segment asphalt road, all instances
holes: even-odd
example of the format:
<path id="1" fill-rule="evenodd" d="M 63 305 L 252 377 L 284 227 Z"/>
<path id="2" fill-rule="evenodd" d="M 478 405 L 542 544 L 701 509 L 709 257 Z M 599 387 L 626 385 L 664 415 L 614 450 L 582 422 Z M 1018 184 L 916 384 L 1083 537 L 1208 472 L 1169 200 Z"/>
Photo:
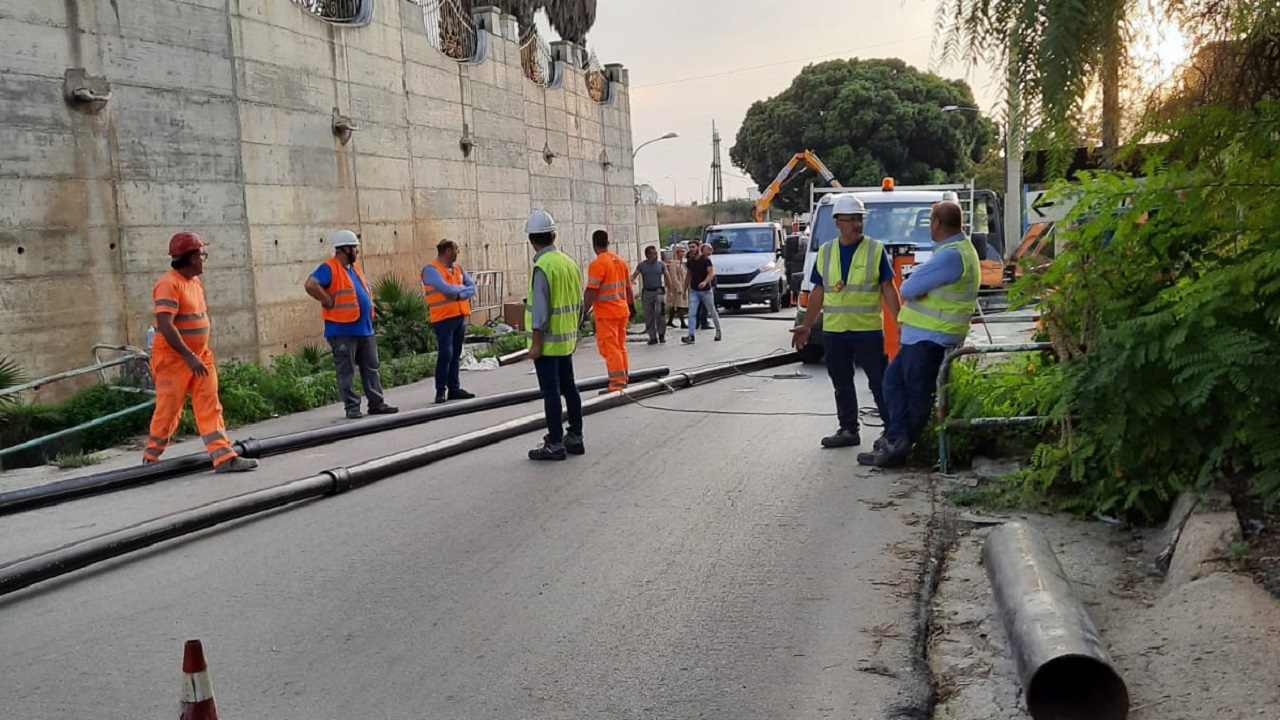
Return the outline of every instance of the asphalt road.
<path id="1" fill-rule="evenodd" d="M 20 720 L 99 717 L 141 719 L 174 715 L 184 639 L 203 640 L 222 716 L 230 718 L 880 718 L 913 693 L 909 634 L 929 491 L 923 479 L 859 468 L 851 450 L 823 451 L 817 438 L 835 428 L 830 388 L 821 368 L 797 366 L 720 381 L 589 417 L 586 428 L 587 456 L 538 465 L 523 457 L 541 433 L 507 441 L 351 492 L 211 530 L 0 598 L 0 717 Z M 2 519 L 4 560 L 228 494 L 388 453 L 537 410 L 526 406 L 384 434 L 377 439 L 267 459 L 261 472 L 232 480 L 209 474 Z M 682 367 L 766 353 L 785 342 L 785 323 L 730 320 L 724 343 L 633 348 L 633 365 Z M 527 365 L 493 371 L 523 388 Z M 579 374 L 597 374 L 588 355 Z M 812 377 L 778 379 L 798 368 Z"/>

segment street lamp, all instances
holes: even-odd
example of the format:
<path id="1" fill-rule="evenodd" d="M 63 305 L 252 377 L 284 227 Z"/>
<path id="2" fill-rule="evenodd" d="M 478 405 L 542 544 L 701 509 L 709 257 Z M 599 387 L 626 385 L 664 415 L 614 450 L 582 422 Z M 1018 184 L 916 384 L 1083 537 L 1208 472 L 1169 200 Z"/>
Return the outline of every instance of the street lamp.
<path id="1" fill-rule="evenodd" d="M 670 176 L 665 176 L 665 179 L 671 180 L 673 191 L 673 200 L 672 202 L 673 206 L 678 206 L 678 200 L 677 185 L 675 179 Z"/>
<path id="2" fill-rule="evenodd" d="M 678 134 L 674 132 L 669 132 L 659 137 L 649 140 L 636 147 L 633 151 L 633 159 L 639 151 L 641 149 L 647 145 L 661 140 L 672 139 L 678 137 Z"/>
<path id="3" fill-rule="evenodd" d="M 1022 225 L 1021 152 L 1014 145 L 1015 139 L 1009 124 L 1005 124 L 1003 133 L 1005 162 L 1004 239 L 1004 253 L 1010 253 L 1022 239 L 1023 223 Z M 974 107 L 951 105 L 941 107 L 943 112 L 965 111 L 980 114 L 980 110 Z"/>

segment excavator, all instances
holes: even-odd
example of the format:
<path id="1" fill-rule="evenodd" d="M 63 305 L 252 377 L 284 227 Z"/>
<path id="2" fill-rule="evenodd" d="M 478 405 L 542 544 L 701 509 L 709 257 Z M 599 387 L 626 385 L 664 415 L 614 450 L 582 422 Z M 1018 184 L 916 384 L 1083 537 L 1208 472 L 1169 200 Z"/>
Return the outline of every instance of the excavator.
<path id="1" fill-rule="evenodd" d="M 765 189 L 760 197 L 754 204 L 754 218 L 756 222 L 763 222 L 765 214 L 772 201 L 791 176 L 794 170 L 802 163 L 817 172 L 831 187 L 838 188 L 843 187 L 835 178 L 833 174 L 817 156 L 811 150 L 806 150 L 795 155 Z"/>

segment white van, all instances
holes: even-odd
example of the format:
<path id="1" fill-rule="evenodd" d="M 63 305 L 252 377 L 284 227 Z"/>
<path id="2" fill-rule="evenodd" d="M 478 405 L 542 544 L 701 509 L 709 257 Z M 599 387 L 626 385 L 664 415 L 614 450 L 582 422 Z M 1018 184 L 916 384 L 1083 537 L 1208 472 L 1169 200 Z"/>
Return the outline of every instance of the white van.
<path id="1" fill-rule="evenodd" d="M 785 234 L 781 224 L 774 222 L 753 222 L 712 225 L 704 229 L 702 241 L 715 248 L 712 260 L 715 270 L 715 301 L 717 305 L 731 311 L 748 304 L 761 304 L 769 306 L 770 311 L 775 312 L 789 302 L 785 266 L 781 259 Z"/>

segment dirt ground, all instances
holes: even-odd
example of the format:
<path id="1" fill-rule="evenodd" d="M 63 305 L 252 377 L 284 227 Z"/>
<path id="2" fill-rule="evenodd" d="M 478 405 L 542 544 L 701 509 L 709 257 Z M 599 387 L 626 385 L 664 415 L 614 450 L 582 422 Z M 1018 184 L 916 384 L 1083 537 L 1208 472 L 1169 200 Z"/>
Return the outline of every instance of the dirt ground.
<path id="1" fill-rule="evenodd" d="M 1082 603 L 1086 606 L 1130 692 L 1130 720 L 1215 720 L 1280 719 L 1280 602 L 1269 596 L 1249 573 L 1218 572 L 1176 588 L 1166 587 L 1151 561 L 1149 549 L 1155 532 L 1134 532 L 1095 522 L 1082 523 L 1054 517 L 1014 514 L 989 517 L 955 510 L 959 537 L 943 568 L 942 578 L 933 600 L 929 658 L 937 686 L 938 702 L 934 716 L 939 720 L 1008 720 L 1028 718 L 981 558 L 981 547 L 994 522 L 1022 518 L 1047 537 Z"/>
<path id="2" fill-rule="evenodd" d="M 1247 555 L 1244 561 L 1247 570 L 1257 582 L 1275 597 L 1280 599 L 1280 504 L 1268 511 L 1257 498 L 1248 494 L 1245 482 L 1238 481 L 1228 484 L 1227 490 L 1239 516 L 1243 540 L 1247 545 Z"/>

